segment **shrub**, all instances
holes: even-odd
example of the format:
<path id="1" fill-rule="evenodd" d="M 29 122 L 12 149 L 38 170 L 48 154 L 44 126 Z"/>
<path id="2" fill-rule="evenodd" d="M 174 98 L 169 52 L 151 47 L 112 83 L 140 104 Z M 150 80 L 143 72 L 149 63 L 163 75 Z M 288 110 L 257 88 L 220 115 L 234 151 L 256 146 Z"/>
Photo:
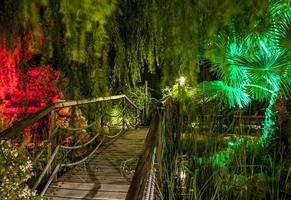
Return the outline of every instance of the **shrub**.
<path id="1" fill-rule="evenodd" d="M 1 140 L 0 143 L 0 199 L 5 200 L 5 199 L 9 200 L 14 199 L 12 200 L 29 199 L 42 199 L 35 196 L 35 192 L 30 189 L 26 183 L 27 180 L 33 175 L 32 170 L 32 163 L 29 158 L 14 145 L 12 144 L 10 140 L 7 141 Z"/>

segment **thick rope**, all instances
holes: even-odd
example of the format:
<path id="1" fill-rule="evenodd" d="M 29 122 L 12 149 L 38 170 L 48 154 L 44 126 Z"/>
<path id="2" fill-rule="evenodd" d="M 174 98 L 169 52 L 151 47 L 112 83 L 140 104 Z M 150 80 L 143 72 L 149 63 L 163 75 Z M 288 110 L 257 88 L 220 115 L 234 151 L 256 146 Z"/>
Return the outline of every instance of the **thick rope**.
<path id="1" fill-rule="evenodd" d="M 154 199 L 154 195 L 155 179 L 155 170 L 154 166 L 155 160 L 156 148 L 154 148 L 153 156 L 152 158 L 151 169 L 147 184 L 146 193 L 144 197 L 144 200 L 152 200 Z"/>
<path id="2" fill-rule="evenodd" d="M 85 147 L 90 144 L 94 141 L 95 141 L 95 139 L 101 134 L 99 133 L 97 134 L 90 140 L 86 143 L 84 144 L 73 146 L 68 146 L 60 145 L 60 148 L 64 149 L 75 150 L 73 149 L 78 149 L 84 147 Z"/>
<path id="3" fill-rule="evenodd" d="M 105 135 L 106 137 L 112 139 L 120 135 L 124 130 L 122 128 L 117 134 L 113 135 Z"/>
<path id="4" fill-rule="evenodd" d="M 93 156 L 93 155 L 99 148 L 103 142 L 103 139 L 97 146 L 89 155 L 82 159 L 76 162 L 65 164 L 60 164 L 60 167 L 71 167 L 82 163 L 89 159 L 89 158 Z"/>
<path id="5" fill-rule="evenodd" d="M 93 122 L 86 127 L 80 128 L 65 127 L 59 127 L 60 129 L 72 131 L 87 131 L 85 130 L 91 127 L 97 123 L 99 121 L 97 120 Z"/>

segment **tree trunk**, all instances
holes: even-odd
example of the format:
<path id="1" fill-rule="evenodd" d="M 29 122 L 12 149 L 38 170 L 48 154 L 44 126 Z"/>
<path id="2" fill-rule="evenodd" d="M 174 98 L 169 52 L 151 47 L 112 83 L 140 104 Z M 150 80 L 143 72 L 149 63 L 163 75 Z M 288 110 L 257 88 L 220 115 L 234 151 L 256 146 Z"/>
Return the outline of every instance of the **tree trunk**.
<path id="1" fill-rule="evenodd" d="M 276 125 L 275 113 L 273 110 L 273 108 L 276 102 L 279 92 L 278 88 L 277 90 L 274 90 L 269 101 L 269 104 L 265 111 L 265 119 L 263 125 L 264 126 L 263 128 L 262 135 L 259 141 L 259 142 L 263 147 L 267 147 L 272 139 L 274 138 L 275 132 L 275 123 Z"/>

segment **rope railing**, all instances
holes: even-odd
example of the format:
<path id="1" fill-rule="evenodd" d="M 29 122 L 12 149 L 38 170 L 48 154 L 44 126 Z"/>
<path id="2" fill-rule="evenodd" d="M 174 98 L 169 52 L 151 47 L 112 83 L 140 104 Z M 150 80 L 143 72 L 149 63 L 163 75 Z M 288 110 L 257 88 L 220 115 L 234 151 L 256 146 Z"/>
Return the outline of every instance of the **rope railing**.
<path id="1" fill-rule="evenodd" d="M 113 135 L 105 135 L 105 137 L 113 139 L 111 138 L 115 138 L 119 136 L 123 131 L 122 128 L 119 132 Z"/>
<path id="2" fill-rule="evenodd" d="M 155 174 L 155 168 L 154 168 L 156 152 L 156 148 L 154 148 L 154 152 L 153 152 L 151 168 L 150 173 L 147 184 L 146 189 L 145 187 L 146 192 L 145 192 L 143 200 L 152 200 L 154 199 L 155 183 L 156 179 Z"/>
<path id="3" fill-rule="evenodd" d="M 125 126 L 130 127 L 129 123 L 126 123 L 125 117 L 127 117 L 126 113 L 132 108 L 139 117 L 139 110 L 137 106 L 125 95 L 115 95 L 117 96 L 104 97 L 92 98 L 94 99 L 77 100 L 61 102 L 49 105 L 23 120 L 8 128 L 0 133 L 0 138 L 7 139 L 15 138 L 15 136 L 22 132 L 27 128 L 33 125 L 34 123 L 43 118 L 51 113 L 55 113 L 58 109 L 66 107 L 78 106 L 100 102 L 106 102 L 118 100 L 121 100 L 116 107 L 119 113 L 112 115 L 111 113 L 105 112 L 104 106 L 112 106 L 112 103 L 105 105 L 107 104 L 102 103 L 103 107 L 104 108 L 100 111 L 102 116 L 85 127 L 66 127 L 58 126 L 53 122 L 54 126 L 49 128 L 49 139 L 44 142 L 42 147 L 43 147 L 40 154 L 37 154 L 37 160 L 41 157 L 45 151 L 44 152 L 44 147 L 48 148 L 47 152 L 49 156 L 49 159 L 39 176 L 37 178 L 32 188 L 35 191 L 43 181 L 47 174 L 51 174 L 42 191 L 40 196 L 44 195 L 48 187 L 62 167 L 72 167 L 85 162 L 93 156 L 104 142 L 105 139 L 111 140 L 119 136 L 124 132 Z M 88 141 L 83 144 L 68 146 L 60 144 L 53 145 L 53 141 L 58 137 L 57 132 L 59 130 L 63 130 L 71 132 L 86 132 L 100 121 L 97 120 L 101 120 L 101 127 L 98 126 L 101 130 Z M 83 148 L 85 148 L 90 145 L 96 144 L 97 138 L 100 138 L 101 135 L 102 137 L 98 142 L 98 144 L 93 149 L 93 150 L 80 160 L 74 162 L 68 163 L 59 160 L 58 156 L 60 151 L 77 150 Z M 106 126 L 106 123 L 102 120 L 107 119 L 111 119 L 113 118 L 118 118 L 118 127 L 116 123 L 114 128 L 118 128 L 123 127 L 118 132 L 113 135 L 105 134 L 99 134 L 102 132 L 102 128 Z M 113 126 L 108 126 L 109 129 L 113 128 Z M 52 173 L 50 173 L 52 168 L 54 169 Z M 53 152 L 49 153 L 52 151 L 51 148 L 54 148 Z M 65 156 L 69 154 L 64 154 Z M 122 106 L 122 109 L 119 108 Z"/>
<path id="4" fill-rule="evenodd" d="M 72 146 L 68 146 L 60 145 L 60 148 L 64 149 L 73 150 L 79 149 L 87 146 L 92 143 L 92 142 L 96 140 L 100 134 L 99 132 L 98 134 L 97 134 L 86 143 L 84 144 Z"/>
<path id="5" fill-rule="evenodd" d="M 96 151 L 98 150 L 101 145 L 102 145 L 103 141 L 101 141 L 88 156 L 85 157 L 78 161 L 71 163 L 61 163 L 60 166 L 63 167 L 70 167 L 80 164 L 84 162 L 93 156 Z"/>

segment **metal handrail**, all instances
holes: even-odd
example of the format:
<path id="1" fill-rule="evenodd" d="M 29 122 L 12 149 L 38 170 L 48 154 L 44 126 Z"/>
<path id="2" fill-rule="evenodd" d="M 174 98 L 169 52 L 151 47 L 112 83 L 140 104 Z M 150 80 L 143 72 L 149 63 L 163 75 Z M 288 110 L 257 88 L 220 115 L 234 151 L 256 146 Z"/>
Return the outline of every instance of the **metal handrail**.
<path id="1" fill-rule="evenodd" d="M 57 146 L 54 151 L 54 152 L 51 157 L 46 166 L 40 175 L 35 183 L 32 188 L 33 191 L 36 190 L 37 187 L 40 183 L 50 167 L 53 161 L 54 161 L 57 154 L 59 150 L 59 146 Z"/>
<path id="2" fill-rule="evenodd" d="M 49 179 L 44 188 L 40 194 L 40 196 L 43 196 L 47 190 L 49 186 L 53 180 L 55 176 L 58 172 L 61 166 L 59 163 L 55 168 Z"/>
<path id="3" fill-rule="evenodd" d="M 0 137 L 4 138 L 5 139 L 9 139 L 13 137 L 21 132 L 26 128 L 32 125 L 40 119 L 44 117 L 52 111 L 56 109 L 57 108 L 62 108 L 72 106 L 82 105 L 99 102 L 104 101 L 115 100 L 120 99 L 124 99 L 132 106 L 136 109 L 139 110 L 139 109 L 126 95 L 122 94 L 123 95 L 118 95 L 106 97 L 101 97 L 89 99 L 79 100 L 74 100 L 62 102 L 55 103 L 48 106 L 31 115 L 25 119 L 16 123 L 16 124 L 4 130 L 0 133 Z"/>

